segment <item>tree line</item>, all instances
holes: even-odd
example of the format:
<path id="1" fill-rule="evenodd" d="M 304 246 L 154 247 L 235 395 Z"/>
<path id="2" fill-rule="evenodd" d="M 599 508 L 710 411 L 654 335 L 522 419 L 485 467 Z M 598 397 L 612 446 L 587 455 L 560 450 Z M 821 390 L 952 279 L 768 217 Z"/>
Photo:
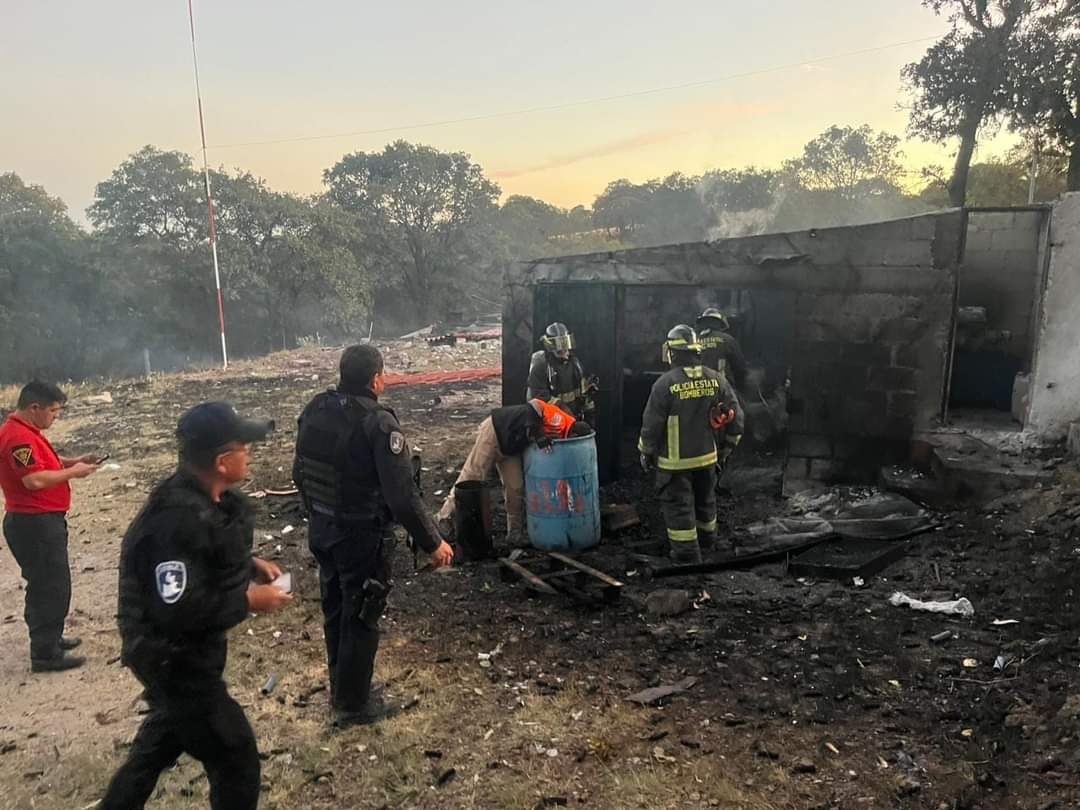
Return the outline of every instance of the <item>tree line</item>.
<path id="1" fill-rule="evenodd" d="M 902 73 L 910 104 L 910 135 L 958 146 L 954 166 L 907 171 L 899 137 L 863 126 L 831 126 L 778 167 L 712 170 L 696 177 L 679 173 L 641 183 L 616 179 L 587 207 L 564 208 L 516 194 L 500 202 L 501 190 L 467 154 L 398 141 L 377 152 L 349 153 L 323 172 L 324 193 L 308 197 L 280 192 L 246 171 L 210 171 L 231 353 L 254 355 L 323 338 L 337 340 L 398 330 L 498 309 L 501 267 L 506 261 L 867 221 L 922 212 L 952 204 L 1015 205 L 1080 189 L 1080 3 L 1075 0 L 923 0 L 952 22 L 948 33 Z M 158 369 L 212 360 L 219 354 L 204 177 L 187 154 L 147 146 L 128 157 L 98 187 L 88 214 L 91 230 L 76 226 L 61 201 L 12 173 L 0 175 L 0 317 L 0 379 L 13 382 L 34 375 L 60 379 L 139 371 L 145 349 Z M 974 161 L 978 137 L 1003 126 L 1021 135 L 1019 146 L 1002 156 Z"/>

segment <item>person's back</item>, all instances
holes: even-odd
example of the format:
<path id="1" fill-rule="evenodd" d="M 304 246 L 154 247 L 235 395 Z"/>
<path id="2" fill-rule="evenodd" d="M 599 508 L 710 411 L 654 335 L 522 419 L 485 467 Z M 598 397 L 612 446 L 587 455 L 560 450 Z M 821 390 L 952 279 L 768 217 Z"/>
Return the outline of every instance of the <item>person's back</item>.
<path id="1" fill-rule="evenodd" d="M 701 560 L 699 540 L 707 547 L 714 543 L 717 525 L 715 496 L 716 466 L 720 459 L 715 431 L 729 431 L 733 442 L 735 433 L 741 434 L 742 423 L 737 402 L 727 382 L 719 373 L 700 364 L 700 346 L 695 332 L 684 323 L 671 328 L 663 348 L 665 359 L 672 367 L 654 383 L 643 414 L 638 447 L 645 472 L 656 469 L 656 483 L 668 535 L 670 556 L 675 563 L 695 563 Z"/>
<path id="2" fill-rule="evenodd" d="M 730 332 L 730 325 L 727 317 L 717 309 L 711 307 L 706 309 L 698 319 L 698 338 L 701 349 L 701 364 L 722 374 L 738 389 L 744 388 L 747 379 L 748 367 L 739 342 Z"/>
<path id="3" fill-rule="evenodd" d="M 371 689 L 379 638 L 379 623 L 392 583 L 393 522 L 402 525 L 419 548 L 430 554 L 433 568 L 450 564 L 454 555 L 425 511 L 415 483 L 406 439 L 393 411 L 377 402 L 385 387 L 384 360 L 375 346 L 349 346 L 339 359 L 340 377 L 338 388 L 315 396 L 299 417 L 293 477 L 309 514 L 309 547 L 318 564 L 332 708 L 338 728 L 376 722 L 397 710 Z"/>
<path id="4" fill-rule="evenodd" d="M 381 411 L 393 415 L 364 391 L 348 393 L 332 388 L 317 395 L 306 405 L 300 416 L 293 477 L 300 489 L 308 510 L 320 514 L 347 518 L 350 522 L 386 525 L 394 520 L 385 500 L 373 453 L 373 443 L 378 437 Z"/>
<path id="5" fill-rule="evenodd" d="M 724 379 L 717 371 L 701 366 L 674 366 L 654 383 L 643 419 L 643 432 L 647 425 L 651 435 L 656 435 L 659 441 L 658 468 L 669 471 L 699 469 L 714 465 L 717 459 L 714 433 L 710 427 L 709 415 L 712 408 L 721 401 L 721 392 L 727 388 Z"/>

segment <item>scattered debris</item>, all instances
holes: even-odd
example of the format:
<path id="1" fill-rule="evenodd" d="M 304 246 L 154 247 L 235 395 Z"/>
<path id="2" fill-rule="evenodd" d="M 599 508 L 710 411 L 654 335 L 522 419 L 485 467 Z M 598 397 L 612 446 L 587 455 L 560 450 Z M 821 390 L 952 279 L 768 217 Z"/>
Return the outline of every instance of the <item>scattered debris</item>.
<path id="1" fill-rule="evenodd" d="M 694 686 L 698 682 L 695 677 L 689 676 L 674 684 L 663 685 L 643 690 L 627 697 L 626 700 L 643 705 L 657 704 L 666 698 L 685 692 Z"/>
<path id="2" fill-rule="evenodd" d="M 930 640 L 935 643 L 941 643 L 953 637 L 953 631 L 949 630 L 945 630 L 935 634 L 930 637 Z"/>
<path id="3" fill-rule="evenodd" d="M 435 783 L 436 787 L 442 787 L 444 786 L 454 779 L 457 773 L 455 768 L 450 768 L 441 772 L 438 776 Z"/>
<path id="4" fill-rule="evenodd" d="M 114 400 L 111 392 L 106 391 L 96 395 L 92 395 L 79 400 L 79 404 L 84 404 L 89 406 L 106 405 L 112 405 Z"/>
<path id="5" fill-rule="evenodd" d="M 602 531 L 606 534 L 612 534 L 621 530 L 640 525 L 641 521 L 636 509 L 632 504 L 615 504 L 601 507 Z"/>
<path id="6" fill-rule="evenodd" d="M 875 574 L 905 555 L 908 549 L 907 544 L 893 540 L 869 539 L 849 537 L 840 537 L 835 539 L 823 541 L 815 546 L 792 557 L 789 567 L 789 573 L 797 577 L 825 578 L 854 581 L 858 579 L 864 582 L 866 578 Z"/>
<path id="7" fill-rule="evenodd" d="M 906 605 L 915 610 L 969 617 L 973 616 L 975 612 L 973 605 L 967 598 L 963 597 L 959 599 L 950 601 L 925 601 L 914 599 L 901 592 L 894 592 L 889 599 L 889 604 L 893 606 L 901 606 Z"/>
<path id="8" fill-rule="evenodd" d="M 659 617 L 665 617 L 676 616 L 691 609 L 692 601 L 689 591 L 678 589 L 658 589 L 649 593 L 645 600 L 646 610 L 650 616 Z"/>
<path id="9" fill-rule="evenodd" d="M 516 559 L 500 558 L 504 580 L 512 581 L 514 575 L 523 580 L 534 590 L 549 595 L 561 593 L 583 603 L 611 603 L 618 599 L 623 587 L 623 583 L 607 574 L 559 552 L 549 552 L 538 560 L 529 562 L 533 569 L 526 567 L 520 555 Z M 540 574 L 535 568 L 540 565 L 545 565 L 549 571 Z"/>
<path id="10" fill-rule="evenodd" d="M 677 762 L 676 758 L 671 756 L 667 755 L 662 747 L 657 746 L 652 749 L 652 755 L 655 760 L 659 762 Z"/>
<path id="11" fill-rule="evenodd" d="M 481 668 L 490 668 L 492 665 L 493 659 L 502 652 L 502 643 L 500 642 L 494 649 L 489 652 L 481 652 L 477 654 L 478 661 Z"/>
<path id="12" fill-rule="evenodd" d="M 264 696 L 269 696 L 274 691 L 279 681 L 277 674 L 272 674 L 260 688 L 260 694 Z"/>

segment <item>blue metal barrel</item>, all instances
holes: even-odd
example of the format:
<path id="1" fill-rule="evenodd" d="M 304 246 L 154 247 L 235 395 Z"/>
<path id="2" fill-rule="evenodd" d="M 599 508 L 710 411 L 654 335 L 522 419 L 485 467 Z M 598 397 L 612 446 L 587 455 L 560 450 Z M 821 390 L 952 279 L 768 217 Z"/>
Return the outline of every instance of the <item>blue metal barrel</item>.
<path id="1" fill-rule="evenodd" d="M 599 486 L 595 434 L 588 436 L 557 440 L 546 450 L 532 445 L 525 452 L 524 465 L 528 535 L 532 546 L 544 550 L 583 550 L 597 545 L 601 537 L 601 521 L 599 503 Z"/>

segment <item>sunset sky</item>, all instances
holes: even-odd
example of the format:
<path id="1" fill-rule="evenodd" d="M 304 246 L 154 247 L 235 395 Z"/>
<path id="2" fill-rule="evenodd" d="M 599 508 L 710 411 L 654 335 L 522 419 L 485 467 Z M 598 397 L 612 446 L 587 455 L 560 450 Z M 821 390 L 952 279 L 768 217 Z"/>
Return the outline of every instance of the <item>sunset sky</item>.
<path id="1" fill-rule="evenodd" d="M 281 190 L 305 194 L 322 190 L 321 173 L 347 152 L 376 150 L 397 137 L 468 154 L 508 193 L 529 194 L 563 206 L 590 203 L 609 181 L 623 176 L 638 182 L 667 174 L 748 165 L 775 166 L 829 125 L 866 124 L 903 136 L 906 119 L 898 71 L 918 58 L 948 24 L 913 0 L 683 0 L 664 3 L 588 0 L 529 3 L 460 2 L 362 3 L 351 0 L 311 0 L 305 3 L 194 0 L 211 165 L 250 170 Z M 13 171 L 64 199 L 80 221 L 98 183 L 127 155 L 146 144 L 199 153 L 186 0 L 13 1 L 3 4 L 0 171 Z M 948 162 L 947 150 L 910 140 L 904 146 L 910 166 Z"/>

